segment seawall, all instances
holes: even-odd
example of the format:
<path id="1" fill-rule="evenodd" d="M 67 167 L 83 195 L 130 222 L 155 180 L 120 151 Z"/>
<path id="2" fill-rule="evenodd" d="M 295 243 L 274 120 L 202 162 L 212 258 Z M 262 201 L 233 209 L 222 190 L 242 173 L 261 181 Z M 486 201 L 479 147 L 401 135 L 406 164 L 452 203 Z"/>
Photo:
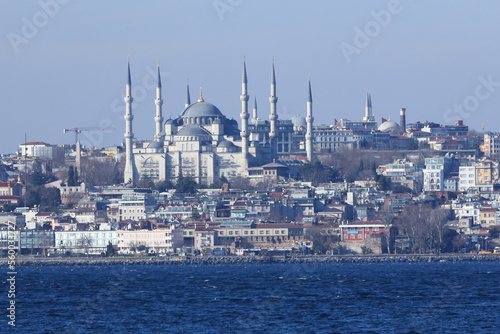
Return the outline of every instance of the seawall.
<path id="1" fill-rule="evenodd" d="M 208 265 L 231 264 L 252 264 L 275 263 L 374 263 L 392 262 L 394 263 L 411 262 L 437 262 L 500 261 L 500 254 L 464 254 L 462 255 L 363 255 L 355 256 L 351 255 L 337 256 L 295 256 L 291 257 L 277 256 L 268 256 L 264 257 L 250 256 L 225 256 L 191 257 L 111 257 L 112 258 L 98 257 L 42 258 L 20 257 L 15 260 L 16 266 L 67 266 L 104 265 Z M 4 267 L 8 265 L 8 259 L 4 258 L 0 260 L 0 266 Z"/>

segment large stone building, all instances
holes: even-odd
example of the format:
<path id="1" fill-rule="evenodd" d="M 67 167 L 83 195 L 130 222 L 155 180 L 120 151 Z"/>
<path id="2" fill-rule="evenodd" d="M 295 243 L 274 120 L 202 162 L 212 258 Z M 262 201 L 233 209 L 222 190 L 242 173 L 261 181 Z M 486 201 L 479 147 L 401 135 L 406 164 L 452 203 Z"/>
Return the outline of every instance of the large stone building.
<path id="1" fill-rule="evenodd" d="M 162 105 L 161 84 L 159 68 L 155 102 L 156 107 L 154 140 L 149 142 L 133 142 L 132 119 L 133 121 L 132 107 L 130 63 L 128 67 L 128 81 L 126 86 L 125 141 L 126 150 L 125 155 L 126 162 L 124 176 L 125 183 L 132 184 L 143 177 L 154 181 L 169 180 L 175 182 L 179 176 L 192 176 L 197 183 L 210 185 L 221 177 L 248 176 L 248 168 L 261 166 L 277 160 L 282 156 L 289 155 L 294 151 L 292 143 L 293 123 L 289 120 L 278 120 L 276 105 L 277 101 L 274 62 L 272 69 L 269 121 L 257 119 L 257 108 L 255 104 L 252 120 L 249 125 L 246 65 L 244 61 L 243 69 L 241 103 L 241 131 L 238 127 L 237 121 L 228 118 L 215 106 L 205 101 L 200 88 L 200 98 L 191 104 L 188 84 L 185 108 L 178 117 L 164 121 L 162 114 Z M 312 95 L 309 81 L 305 138 L 305 145 L 301 153 L 306 156 L 308 160 L 312 160 Z"/>

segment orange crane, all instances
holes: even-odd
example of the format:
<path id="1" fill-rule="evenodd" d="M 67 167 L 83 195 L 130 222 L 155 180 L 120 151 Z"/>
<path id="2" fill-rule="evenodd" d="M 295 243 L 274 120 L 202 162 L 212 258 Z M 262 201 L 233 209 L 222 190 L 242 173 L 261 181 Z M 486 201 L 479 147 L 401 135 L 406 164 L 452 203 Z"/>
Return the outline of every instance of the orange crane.
<path id="1" fill-rule="evenodd" d="M 77 128 L 63 129 L 63 133 L 65 134 L 68 132 L 74 132 L 75 134 L 75 145 L 78 141 L 78 134 L 85 131 L 103 131 L 114 130 L 114 127 L 79 127 L 81 128 Z"/>

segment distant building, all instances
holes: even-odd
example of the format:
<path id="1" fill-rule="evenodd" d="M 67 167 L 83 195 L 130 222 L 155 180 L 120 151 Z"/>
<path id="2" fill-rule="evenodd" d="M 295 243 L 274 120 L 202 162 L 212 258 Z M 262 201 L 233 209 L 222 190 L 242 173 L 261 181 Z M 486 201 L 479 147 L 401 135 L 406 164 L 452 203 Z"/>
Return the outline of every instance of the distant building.
<path id="1" fill-rule="evenodd" d="M 314 152 L 318 153 L 327 152 L 336 152 L 340 150 L 351 150 L 359 145 L 354 140 L 353 130 L 349 129 L 343 129 L 335 128 L 331 126 L 315 126 L 314 129 L 314 140 L 313 142 Z"/>
<path id="2" fill-rule="evenodd" d="M 445 174 L 451 170 L 452 164 L 452 158 L 448 157 L 435 157 L 433 158 L 426 158 L 425 161 L 426 168 L 423 171 L 424 180 L 424 184 L 423 191 L 442 191 L 444 188 L 444 184 Z"/>
<path id="3" fill-rule="evenodd" d="M 279 160 L 280 156 L 289 156 L 294 150 L 307 156 L 307 160 L 312 160 L 312 98 L 310 82 L 307 103 L 306 129 L 304 134 L 305 148 L 297 151 L 293 147 L 294 123 L 290 120 L 278 120 L 275 70 L 272 64 L 270 107 L 269 120 L 258 120 L 256 102 L 251 121 L 248 106 L 246 62 L 243 66 L 241 103 L 241 131 L 236 120 L 227 118 L 215 105 L 205 102 L 200 87 L 200 98 L 192 104 L 188 86 L 184 108 L 178 116 L 165 122 L 162 113 L 163 101 L 161 91 L 162 87 L 158 68 L 156 95 L 155 131 L 153 141 L 133 142 L 132 122 L 134 118 L 132 111 L 132 85 L 129 63 L 128 70 L 128 80 L 126 86 L 125 109 L 125 166 L 124 177 L 125 183 L 134 184 L 142 178 L 158 181 L 166 180 L 175 181 L 181 176 L 190 176 L 200 184 L 212 184 L 222 177 L 248 176 L 248 168 L 261 166 Z"/>
<path id="4" fill-rule="evenodd" d="M 458 190 L 464 192 L 462 191 L 466 191 L 471 188 L 475 188 L 476 186 L 475 167 L 475 163 L 473 162 L 468 162 L 470 163 L 465 163 L 460 165 L 459 170 L 459 183 Z"/>
<path id="5" fill-rule="evenodd" d="M 42 159 L 51 160 L 64 160 L 64 148 L 42 142 L 27 142 L 19 146 L 19 154 L 24 157 L 37 157 Z"/>

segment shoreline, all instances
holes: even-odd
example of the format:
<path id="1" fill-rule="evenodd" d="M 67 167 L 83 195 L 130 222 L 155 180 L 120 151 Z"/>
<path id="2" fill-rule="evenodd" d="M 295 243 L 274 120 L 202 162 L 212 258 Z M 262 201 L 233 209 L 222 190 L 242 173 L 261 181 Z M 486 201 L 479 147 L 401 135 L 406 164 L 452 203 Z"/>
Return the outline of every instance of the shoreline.
<path id="1" fill-rule="evenodd" d="M 492 254 L 426 255 L 410 254 L 412 255 L 340 255 L 326 256 L 318 255 L 286 257 L 282 256 L 268 256 L 264 257 L 252 256 L 224 256 L 190 257 L 186 258 L 173 256 L 164 258 L 156 257 L 112 257 L 108 258 L 102 257 L 40 258 L 26 257 L 20 257 L 15 260 L 17 266 L 76 266 L 99 265 L 211 265 L 234 264 L 255 264 L 278 263 L 307 263 L 311 264 L 332 263 L 402 263 L 407 262 L 411 263 L 434 262 L 481 262 L 500 261 L 500 254 Z M 3 257 L 0 261 L 0 266 L 4 267 L 8 266 L 8 259 Z"/>

